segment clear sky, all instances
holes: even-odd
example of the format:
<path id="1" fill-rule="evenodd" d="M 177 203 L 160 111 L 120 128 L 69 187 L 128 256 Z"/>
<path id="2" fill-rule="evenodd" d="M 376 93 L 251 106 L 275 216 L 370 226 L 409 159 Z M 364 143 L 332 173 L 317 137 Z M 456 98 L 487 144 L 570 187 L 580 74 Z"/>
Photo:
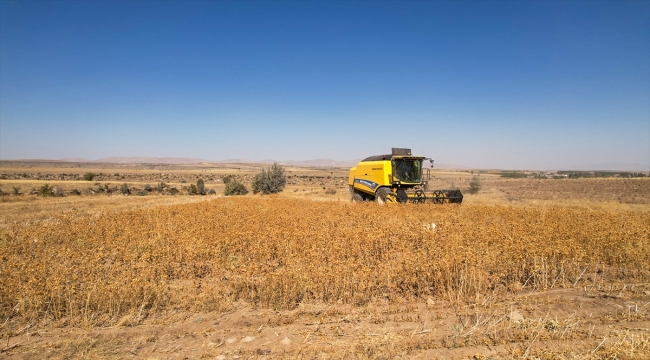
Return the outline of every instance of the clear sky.
<path id="1" fill-rule="evenodd" d="M 191 157 L 212 160 L 233 158 L 295 160 L 322 158 L 349 160 L 389 152 L 391 147 L 410 147 L 417 153 L 433 157 L 437 162 L 484 168 L 525 169 L 623 169 L 650 170 L 650 1 L 304 1 L 1 1 L 0 6 L 0 159 L 84 157 L 91 159 L 114 156 Z"/>

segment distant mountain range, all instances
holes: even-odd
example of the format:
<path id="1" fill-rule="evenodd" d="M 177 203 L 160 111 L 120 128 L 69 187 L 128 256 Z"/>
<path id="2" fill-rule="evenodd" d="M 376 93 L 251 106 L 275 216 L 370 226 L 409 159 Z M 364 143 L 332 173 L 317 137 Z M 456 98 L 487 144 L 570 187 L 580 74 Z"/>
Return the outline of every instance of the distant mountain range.
<path id="1" fill-rule="evenodd" d="M 259 161 L 252 160 L 248 159 L 227 159 L 225 160 L 216 161 L 216 162 L 223 163 L 247 163 L 270 164 L 277 163 L 282 165 L 303 166 L 335 167 L 350 167 L 356 165 L 358 162 L 358 160 L 341 161 L 328 159 L 318 159 L 298 161 L 291 160 L 279 161 L 271 159 L 266 159 Z"/>
<path id="2" fill-rule="evenodd" d="M 72 162 L 114 163 L 121 164 L 140 164 L 144 163 L 169 164 L 184 164 L 207 163 L 237 163 L 266 164 L 278 163 L 283 165 L 306 166 L 341 167 L 353 166 L 359 161 L 355 160 L 345 161 L 340 161 L 328 159 L 319 159 L 299 161 L 290 160 L 282 161 L 267 159 L 259 161 L 242 158 L 235 158 L 215 161 L 195 158 L 158 157 L 121 157 L 108 157 L 95 160 L 80 158 L 66 158 L 60 159 L 57 161 Z"/>
<path id="3" fill-rule="evenodd" d="M 289 160 L 281 161 L 270 159 L 266 159 L 258 161 L 244 158 L 234 158 L 215 161 L 195 158 L 157 157 L 123 157 L 117 156 L 115 157 L 108 157 L 95 160 L 80 158 L 66 158 L 60 159 L 57 161 L 70 162 L 82 162 L 105 163 L 128 164 L 140 164 L 144 163 L 153 164 L 183 164 L 206 163 L 238 163 L 243 164 L 247 163 L 254 164 L 268 164 L 277 163 L 282 165 L 301 166 L 334 167 L 351 167 L 356 165 L 359 160 L 351 160 L 343 161 L 328 159 L 297 160 Z M 435 163 L 435 168 L 440 169 L 469 169 L 468 167 L 450 164 Z"/>
<path id="4" fill-rule="evenodd" d="M 321 159 L 303 160 L 291 160 L 279 161 L 271 159 L 258 160 L 254 160 L 243 158 L 233 158 L 221 160 L 208 160 L 195 158 L 181 157 L 117 157 L 109 157 L 93 160 L 82 158 L 65 158 L 57 160 L 35 159 L 27 159 L 3 160 L 6 161 L 27 161 L 31 162 L 42 161 L 51 161 L 93 163 L 136 164 L 172 164 L 176 165 L 183 164 L 212 163 L 265 164 L 277 163 L 282 165 L 299 166 L 332 167 L 351 167 L 356 165 L 359 160 L 350 160 L 344 161 L 320 158 Z M 637 163 L 607 163 L 577 164 L 571 167 L 567 167 L 563 166 L 556 169 L 545 169 L 548 170 L 559 170 L 592 171 L 598 170 L 609 171 L 636 171 L 647 172 L 650 166 Z M 434 169 L 453 170 L 468 170 L 481 169 L 454 164 L 450 164 L 435 162 Z"/>
<path id="5" fill-rule="evenodd" d="M 164 157 L 120 157 L 112 157 L 102 158 L 91 162 L 113 163 L 124 164 L 147 163 L 181 164 L 203 163 L 209 161 L 200 159 L 192 158 L 186 158 Z"/>

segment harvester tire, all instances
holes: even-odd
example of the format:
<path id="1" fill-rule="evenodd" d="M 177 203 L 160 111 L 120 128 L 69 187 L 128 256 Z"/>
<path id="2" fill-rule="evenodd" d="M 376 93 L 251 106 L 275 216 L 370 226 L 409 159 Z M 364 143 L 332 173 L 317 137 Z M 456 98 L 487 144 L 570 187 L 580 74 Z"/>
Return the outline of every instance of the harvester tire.
<path id="1" fill-rule="evenodd" d="M 360 194 L 356 193 L 355 192 L 352 196 L 351 201 L 354 203 L 359 203 L 363 202 L 363 198 Z"/>
<path id="2" fill-rule="evenodd" d="M 376 192 L 375 198 L 376 202 L 380 203 L 381 204 L 388 202 L 394 202 L 394 196 L 391 198 L 389 194 L 394 195 L 394 194 L 390 188 L 384 187 L 380 187 Z M 389 197 L 387 200 L 387 196 Z"/>

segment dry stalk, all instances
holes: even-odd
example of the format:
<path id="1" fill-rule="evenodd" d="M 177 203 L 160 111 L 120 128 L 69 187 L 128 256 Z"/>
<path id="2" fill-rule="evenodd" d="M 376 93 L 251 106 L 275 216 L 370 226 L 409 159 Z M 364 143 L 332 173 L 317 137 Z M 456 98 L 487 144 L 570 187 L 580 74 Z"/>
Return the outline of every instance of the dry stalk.
<path id="1" fill-rule="evenodd" d="M 606 336 L 597 347 L 593 349 L 591 353 L 593 354 L 594 353 L 599 349 L 597 348 L 600 348 L 606 340 Z"/>

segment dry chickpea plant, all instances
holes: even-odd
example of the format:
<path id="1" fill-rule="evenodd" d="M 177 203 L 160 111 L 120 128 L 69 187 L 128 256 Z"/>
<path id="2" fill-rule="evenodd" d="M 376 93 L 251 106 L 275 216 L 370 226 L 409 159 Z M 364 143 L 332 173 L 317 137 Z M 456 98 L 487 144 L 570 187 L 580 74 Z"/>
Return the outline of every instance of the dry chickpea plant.
<path id="1" fill-rule="evenodd" d="M 346 201 L 318 201 L 286 195 L 214 197 L 198 201 L 125 208 L 114 211 L 58 212 L 46 221 L 5 223 L 0 231 L 0 356 L 6 358 L 195 358 L 218 359 L 323 358 L 391 359 L 395 358 L 554 359 L 649 359 L 650 355 L 650 214 L 649 210 L 597 209 L 577 206 L 523 206 L 471 204 L 455 205 L 411 205 L 381 206 L 375 203 L 353 204 Z"/>

